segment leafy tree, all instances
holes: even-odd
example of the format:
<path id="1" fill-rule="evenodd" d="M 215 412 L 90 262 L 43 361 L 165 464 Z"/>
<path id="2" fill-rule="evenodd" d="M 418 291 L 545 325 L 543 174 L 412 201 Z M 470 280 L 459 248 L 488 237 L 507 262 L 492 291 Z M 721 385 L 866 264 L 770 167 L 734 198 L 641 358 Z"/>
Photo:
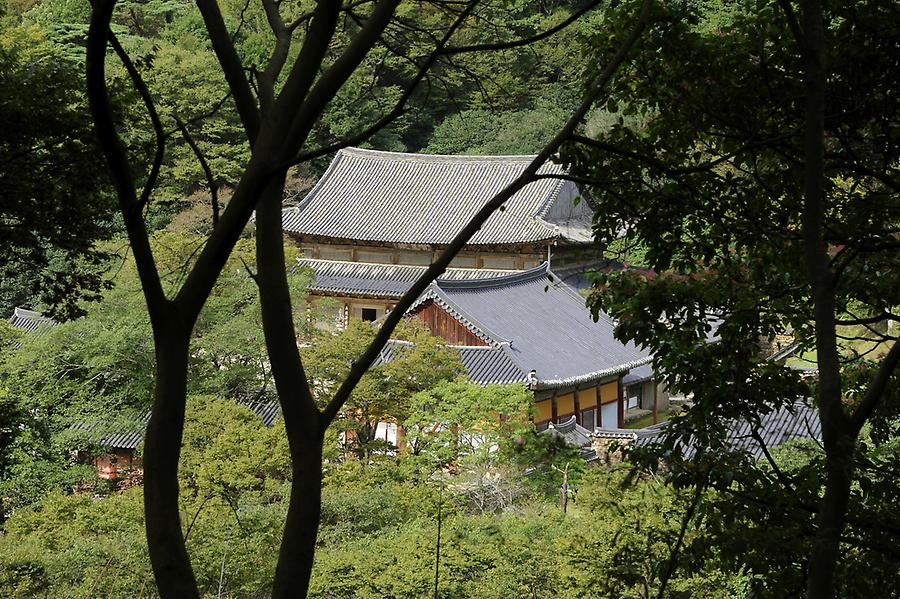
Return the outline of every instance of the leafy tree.
<path id="1" fill-rule="evenodd" d="M 463 368 L 457 352 L 432 334 L 420 323 L 409 320 L 398 328 L 398 336 L 405 338 L 406 343 L 393 345 L 391 360 L 369 368 L 346 403 L 336 425 L 346 434 L 347 445 L 361 456 L 370 456 L 372 449 L 384 449 L 384 442 L 376 439 L 377 424 L 388 421 L 402 423 L 409 412 L 411 399 L 414 394 L 461 375 Z M 306 367 L 318 400 L 323 405 L 345 377 L 359 356 L 361 349 L 367 347 L 375 336 L 376 330 L 369 322 L 352 321 L 346 329 L 336 335 L 327 335 L 311 346 L 305 356 Z"/>
<path id="2" fill-rule="evenodd" d="M 50 489 L 70 490 L 79 479 L 94 480 L 92 469 L 72 463 L 71 450 L 103 451 L 98 445 L 102 431 L 140 427 L 150 406 L 154 380 L 155 358 L 150 340 L 150 330 L 133 261 L 121 256 L 110 290 L 104 293 L 103 300 L 86 306 L 87 316 L 55 327 L 42 336 L 20 338 L 22 347 L 0 351 L 0 421 L 5 432 L 0 453 L 0 497 L 6 497 L 6 508 L 13 509 L 36 503 Z M 215 293 L 205 307 L 193 331 L 195 351 L 190 358 L 191 392 L 213 394 L 227 401 L 273 400 L 268 363 L 259 329 L 259 307 L 255 285 L 244 264 L 253 257 L 248 241 L 240 242 L 229 268 L 217 283 Z M 152 241 L 161 265 L 168 270 L 167 282 L 177 281 L 183 268 L 189 263 L 199 239 L 162 231 Z M 301 271 L 289 277 L 295 297 L 303 297 L 309 274 Z M 96 430 L 72 429 L 75 423 L 103 425 Z M 298 328 L 305 325 L 306 313 L 297 314 Z"/>
<path id="3" fill-rule="evenodd" d="M 76 65 L 66 60 L 36 27 L 7 27 L 0 30 L 0 123 L 4 133 L 0 145 L 0 159 L 4 166 L 0 184 L 0 311 L 5 319 L 17 305 L 35 306 L 40 302 L 46 303 L 50 314 L 67 317 L 80 314 L 79 298 L 97 298 L 103 282 L 102 264 L 106 255 L 94 247 L 95 242 L 108 236 L 112 228 L 114 204 L 110 196 L 105 171 L 95 168 L 94 156 L 100 151 L 89 121 L 86 103 Z"/>
<path id="4" fill-rule="evenodd" d="M 824 7 L 815 1 L 791 2 L 763 2 L 711 27 L 699 7 L 663 3 L 633 62 L 615 80 L 605 109 L 623 115 L 607 130 L 578 140 L 563 153 L 573 175 L 589 182 L 599 210 L 595 231 L 599 243 L 610 244 L 625 230 L 645 249 L 645 260 L 655 273 L 628 272 L 602 277 L 590 303 L 620 320 L 619 335 L 650 347 L 670 389 L 694 393 L 694 407 L 670 426 L 662 450 L 672 452 L 679 441 L 691 438 L 709 452 L 682 471 L 682 482 L 730 489 L 736 464 L 713 459 L 721 448 L 725 423 L 733 417 L 755 419 L 810 392 L 795 372 L 761 359 L 760 344 L 791 328 L 804 347 L 815 349 L 818 373 L 815 391 L 826 449 L 820 488 L 808 495 L 785 495 L 816 514 L 805 577 L 807 597 L 828 597 L 849 592 L 853 579 L 834 585 L 850 539 L 841 533 L 865 503 L 866 455 L 859 436 L 869 421 L 890 420 L 897 414 L 892 398 L 900 349 L 888 328 L 877 324 L 896 319 L 898 256 L 895 239 L 900 139 L 894 126 L 899 110 L 894 91 L 900 77 L 895 58 L 896 29 L 887 25 L 896 13 L 894 4 L 876 0 Z M 705 343 L 714 321 L 719 343 Z M 770 484 L 786 484 L 776 472 L 766 476 Z M 894 513 L 881 513 L 885 526 L 893 527 Z M 625 119 L 638 117 L 636 127 Z"/>

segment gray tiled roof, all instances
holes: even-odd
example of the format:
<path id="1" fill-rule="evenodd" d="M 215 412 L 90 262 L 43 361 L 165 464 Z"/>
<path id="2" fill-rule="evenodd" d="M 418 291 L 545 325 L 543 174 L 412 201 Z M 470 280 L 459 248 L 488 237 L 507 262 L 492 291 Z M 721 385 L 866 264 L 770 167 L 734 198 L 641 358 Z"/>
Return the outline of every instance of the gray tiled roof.
<path id="1" fill-rule="evenodd" d="M 793 403 L 761 416 L 757 425 L 745 419 L 735 419 L 728 422 L 726 433 L 726 444 L 731 452 L 746 452 L 758 460 L 764 456 L 763 448 L 753 434 L 754 428 L 769 450 L 787 442 L 798 439 L 814 439 L 821 442 L 822 437 L 821 424 L 816 409 L 804 403 Z M 637 432 L 639 438 L 635 444 L 639 446 L 652 443 L 664 432 L 666 422 Z M 684 456 L 689 459 L 697 452 L 693 442 L 689 442 L 683 446 Z"/>
<path id="2" fill-rule="evenodd" d="M 145 415 L 128 415 L 114 422 L 110 421 L 78 422 L 72 425 L 73 430 L 101 435 L 97 441 L 99 445 L 116 449 L 135 449 L 142 443 L 145 430 L 151 414 L 148 410 Z M 261 418 L 265 426 L 272 427 L 280 414 L 280 404 L 276 401 L 263 402 L 253 401 L 239 401 L 238 403 L 248 408 Z"/>
<path id="3" fill-rule="evenodd" d="M 116 449 L 135 449 L 142 443 L 145 428 L 150 417 L 149 411 L 142 416 L 138 414 L 126 414 L 115 422 L 97 421 L 88 423 L 78 422 L 72 425 L 73 430 L 90 433 L 94 436 L 100 436 L 96 440 L 99 445 Z"/>
<path id="4" fill-rule="evenodd" d="M 602 313 L 596 322 L 581 296 L 560 281 L 545 265 L 513 275 L 487 280 L 438 281 L 433 283 L 413 307 L 411 312 L 431 300 L 452 315 L 474 333 L 494 347 L 502 347 L 523 372 L 535 371 L 537 379 L 536 388 L 562 387 L 595 380 L 622 373 L 650 361 L 649 355 L 631 344 L 624 344 L 613 337 L 614 323 Z"/>
<path id="5" fill-rule="evenodd" d="M 460 361 L 464 367 L 470 380 L 481 385 L 500 384 L 525 383 L 527 378 L 527 373 L 522 371 L 503 347 L 479 346 L 451 346 L 459 352 Z M 394 358 L 394 347 L 408 343 L 403 341 L 390 340 L 385 346 L 375 361 L 374 365 L 384 364 Z"/>
<path id="6" fill-rule="evenodd" d="M 652 364 L 645 364 L 630 371 L 623 379 L 623 383 L 627 385 L 646 381 L 654 378 L 654 373 Z"/>
<path id="7" fill-rule="evenodd" d="M 309 292 L 330 295 L 353 296 L 387 299 L 399 298 L 426 270 L 427 266 L 381 264 L 313 259 L 299 259 L 298 266 L 311 268 L 315 275 L 315 280 L 309 287 Z M 448 268 L 440 278 L 445 279 L 480 278 L 490 278 L 507 275 L 515 271 L 503 270 Z"/>
<path id="8" fill-rule="evenodd" d="M 423 245 L 446 245 L 487 201 L 524 171 L 533 156 L 449 156 L 394 153 L 350 148 L 339 151 L 323 176 L 298 207 L 283 211 L 283 230 L 311 238 Z M 573 184 L 553 179 L 542 179 L 530 184 L 507 201 L 504 210 L 495 212 L 470 241 L 470 245 L 531 243 L 561 238 L 579 242 L 591 241 L 591 209 L 585 202 L 575 202 L 576 193 Z M 561 173 L 559 165 L 546 165 L 541 173 Z"/>
<path id="9" fill-rule="evenodd" d="M 511 356 L 507 347 L 475 346 L 457 347 L 460 353 L 460 358 L 471 380 L 483 385 L 490 384 L 500 384 L 523 383 L 527 382 L 527 372 L 520 367 Z"/>
<path id="10" fill-rule="evenodd" d="M 273 426 L 275 422 L 280 415 L 280 404 L 276 401 L 261 402 L 259 401 L 239 401 L 240 404 L 248 408 L 258 415 L 262 420 L 265 426 L 269 427 Z"/>
<path id="11" fill-rule="evenodd" d="M 592 441 L 591 431 L 577 424 L 576 415 L 572 415 L 567 421 L 560 423 L 549 423 L 544 433 L 562 438 L 568 444 L 577 447 L 585 447 L 591 445 Z"/>
<path id="12" fill-rule="evenodd" d="M 19 307 L 15 307 L 13 316 L 9 320 L 10 324 L 26 333 L 35 337 L 41 336 L 45 334 L 52 328 L 58 324 L 56 321 L 43 316 L 38 312 Z"/>

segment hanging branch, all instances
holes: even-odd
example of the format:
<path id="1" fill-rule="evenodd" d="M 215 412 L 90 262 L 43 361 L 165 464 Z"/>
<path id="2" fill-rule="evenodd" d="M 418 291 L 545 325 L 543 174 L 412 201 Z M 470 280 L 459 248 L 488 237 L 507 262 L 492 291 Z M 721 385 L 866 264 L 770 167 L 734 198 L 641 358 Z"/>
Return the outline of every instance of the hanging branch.
<path id="1" fill-rule="evenodd" d="M 177 116 L 175 116 L 177 126 L 200 164 L 205 176 L 210 193 L 211 199 L 212 216 L 213 228 L 219 223 L 219 212 L 218 191 L 219 187 L 215 180 L 213 173 L 210 166 L 203 153 L 189 132 L 184 122 Z"/>

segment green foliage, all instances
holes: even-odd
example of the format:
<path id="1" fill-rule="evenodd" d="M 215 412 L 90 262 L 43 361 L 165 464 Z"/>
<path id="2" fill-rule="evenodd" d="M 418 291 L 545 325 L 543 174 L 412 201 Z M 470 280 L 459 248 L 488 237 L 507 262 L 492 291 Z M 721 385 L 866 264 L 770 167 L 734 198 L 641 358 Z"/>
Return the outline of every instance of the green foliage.
<path id="1" fill-rule="evenodd" d="M 412 456 L 370 465 L 357 460 L 329 467 L 324 476 L 322 523 L 310 597 L 394 597 L 427 596 L 433 593 L 438 504 L 442 512 L 441 559 L 438 580 L 441 597 L 484 599 L 531 596 L 639 598 L 654 594 L 692 494 L 679 492 L 651 480 L 630 481 L 624 472 L 589 469 L 565 516 L 553 500 L 534 499 L 516 505 L 515 513 L 473 514 L 464 509 L 466 500 L 453 478 L 443 484 L 428 476 L 421 477 L 406 462 Z M 195 397 L 190 402 L 187 419 L 182 511 L 187 540 L 202 593 L 236 597 L 266 597 L 274 568 L 286 504 L 279 468 L 258 467 L 272 435 L 284 435 L 266 428 L 242 408 L 209 398 Z M 142 498 L 138 488 L 97 501 L 86 495 L 49 494 L 38 509 L 17 510 L 0 535 L 0 594 L 17 597 L 52 596 L 137 596 L 153 586 L 142 534 Z M 726 574 L 720 567 L 717 551 L 710 549 L 709 520 L 694 520 L 678 558 L 680 568 L 667 587 L 674 597 L 723 598 L 746 595 L 747 576 Z M 191 481 L 209 481 L 205 489 L 216 488 L 226 479 L 242 491 L 229 497 L 191 493 Z M 223 471 L 221 479 L 214 479 L 217 468 Z"/>
<path id="2" fill-rule="evenodd" d="M 0 494 L 10 509 L 34 503 L 50 489 L 70 489 L 78 480 L 94 478 L 89 467 L 74 464 L 69 453 L 75 449 L 96 450 L 104 431 L 141 429 L 143 416 L 149 410 L 153 391 L 155 362 L 150 325 L 132 258 L 121 257 L 113 272 L 112 286 L 101 302 L 87 305 L 87 317 L 56 326 L 40 337 L 23 337 L 21 348 L 0 352 L 0 428 L 11 431 L 0 448 L 0 464 L 6 465 L 0 476 Z M 190 392 L 214 395 L 227 401 L 274 400 L 261 326 L 256 287 L 244 264 L 255 262 L 250 241 L 242 239 L 194 327 L 190 363 Z M 167 286 L 176 284 L 193 257 L 200 238 L 159 231 L 152 241 Z M 308 333 L 303 297 L 309 274 L 302 270 L 289 277 L 297 307 L 296 325 L 301 334 Z M 72 429 L 75 423 L 104 424 L 97 430 Z M 285 248 L 290 257 L 297 250 Z"/>
<path id="3" fill-rule="evenodd" d="M 265 428 L 257 414 L 231 400 L 204 396 L 192 396 L 188 402 L 182 449 L 181 468 L 185 473 L 182 479 L 182 495 L 185 499 L 193 501 L 218 497 L 230 503 L 237 502 L 244 493 L 254 491 L 260 493 L 266 490 L 265 484 L 288 480 L 290 471 L 289 450 L 283 425 L 280 420 L 271 428 Z"/>
<path id="4" fill-rule="evenodd" d="M 459 376 L 463 371 L 458 354 L 419 323 L 408 319 L 399 326 L 395 336 L 405 341 L 392 346 L 392 360 L 370 367 L 344 406 L 336 426 L 344 431 L 351 431 L 348 447 L 361 455 L 369 455 L 374 449 L 384 449 L 384 442 L 375 440 L 377 424 L 386 421 L 403 422 L 410 409 L 411 397 L 418 392 Z M 317 401 L 324 405 L 345 377 L 354 362 L 375 336 L 376 330 L 369 322 L 352 321 L 346 329 L 335 335 L 325 335 L 303 353 L 304 364 Z"/>
<path id="5" fill-rule="evenodd" d="M 407 431 L 407 441 L 413 454 L 427 454 L 433 463 L 443 465 L 460 461 L 476 462 L 489 459 L 503 446 L 508 446 L 532 428 L 530 418 L 533 395 L 522 385 L 491 385 L 484 387 L 462 380 L 441 383 L 412 397 L 412 407 L 404 425 Z"/>
<path id="6" fill-rule="evenodd" d="M 16 305 L 34 305 L 43 301 L 54 315 L 69 317 L 80 314 L 79 297 L 96 298 L 103 282 L 100 266 L 106 255 L 94 247 L 95 242 L 110 235 L 114 205 L 106 189 L 104 170 L 96 168 L 95 157 L 98 153 L 84 96 L 79 90 L 79 71 L 36 27 L 7 27 L 0 29 L 0 127 L 4 132 L 0 144 L 0 157 L 4 173 L 0 180 L 0 231 L 0 313 L 5 318 Z"/>
<path id="7" fill-rule="evenodd" d="M 699 509 L 725 569 L 749 577 L 748 587 L 761 596 L 788 596 L 801 590 L 825 476 L 823 454 L 806 449 L 776 470 L 739 456 L 723 456 L 725 424 L 734 417 L 754 423 L 773 409 L 811 395 L 810 386 L 794 371 L 763 359 L 762 345 L 790 329 L 806 350 L 814 349 L 813 304 L 804 251 L 804 81 L 801 52 L 779 2 L 760 2 L 724 11 L 711 19 L 707 3 L 662 2 L 655 5 L 653 23 L 611 85 L 604 110 L 617 119 L 596 132 L 596 144 L 569 145 L 561 156 L 575 175 L 602 181 L 589 189 L 598 209 L 594 236 L 603 245 L 624 244 L 621 237 L 642 250 L 644 270 L 601 275 L 588 303 L 618 319 L 617 336 L 650 348 L 670 390 L 693 394 L 693 408 L 671 419 L 665 438 L 650 453 L 634 452 L 632 456 L 679 488 L 713 488 Z M 827 68 L 825 230 L 834 278 L 837 318 L 872 317 L 898 304 L 898 254 L 895 244 L 900 129 L 888 125 L 900 111 L 895 93 L 900 77 L 896 61 L 897 29 L 885 24 L 897 14 L 894 2 L 870 1 L 826 6 Z M 896 392 L 891 389 L 868 436 L 845 457 L 859 465 L 850 500 L 837 578 L 837 596 L 867 596 L 896 588 L 897 527 L 896 484 L 881 473 L 896 470 Z M 842 358 L 843 398 L 849 410 L 859 401 L 886 349 L 884 330 L 871 327 L 860 333 L 837 329 L 847 339 Z M 591 53 L 600 65 L 632 24 L 610 16 L 611 36 L 595 38 Z M 688 462 L 679 459 L 678 443 L 688 440 L 702 451 Z M 660 456 L 666 459 L 666 470 L 658 469 Z"/>

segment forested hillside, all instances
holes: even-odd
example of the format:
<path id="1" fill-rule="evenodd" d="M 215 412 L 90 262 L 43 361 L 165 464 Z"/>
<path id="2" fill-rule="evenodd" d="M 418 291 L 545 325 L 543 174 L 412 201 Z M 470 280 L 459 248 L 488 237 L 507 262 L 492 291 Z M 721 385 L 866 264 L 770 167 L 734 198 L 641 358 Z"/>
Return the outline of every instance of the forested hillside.
<path id="1" fill-rule="evenodd" d="M 409 2 L 302 0 L 0 0 L 0 597 L 322 597 L 565 598 L 900 597 L 900 384 L 899 305 L 900 73 L 896 2 L 872 0 L 824 6 L 815 0 L 727 1 L 426 0 Z M 536 389 L 532 384 L 478 385 L 467 379 L 459 352 L 412 318 L 390 330 L 392 359 L 382 354 L 384 323 L 404 313 L 403 297 L 377 322 L 335 323 L 333 298 L 310 303 L 312 272 L 297 265 L 300 249 L 282 237 L 281 206 L 296 204 L 325 171 L 335 146 L 359 145 L 380 150 L 445 154 L 533 154 L 545 150 L 591 198 L 595 242 L 608 256 L 642 264 L 597 275 L 584 309 L 615 318 L 617 338 L 647 350 L 656 381 L 684 401 L 657 438 L 615 430 L 584 452 L 534 428 Z M 769 448 L 756 438 L 765 419 L 800 402 L 822 417 L 812 439 Z M 763 459 L 731 451 L 730 426 L 739 419 L 750 428 L 742 443 L 760 442 Z M 804 368 L 795 369 L 759 349 L 789 336 Z M 26 332 L 5 322 L 17 305 L 53 318 Z M 297 75 L 299 96 L 279 104 L 308 41 L 315 68 Z M 381 9 L 387 14 L 375 37 L 363 36 Z M 453 257 L 441 255 L 425 274 L 436 277 Z"/>

